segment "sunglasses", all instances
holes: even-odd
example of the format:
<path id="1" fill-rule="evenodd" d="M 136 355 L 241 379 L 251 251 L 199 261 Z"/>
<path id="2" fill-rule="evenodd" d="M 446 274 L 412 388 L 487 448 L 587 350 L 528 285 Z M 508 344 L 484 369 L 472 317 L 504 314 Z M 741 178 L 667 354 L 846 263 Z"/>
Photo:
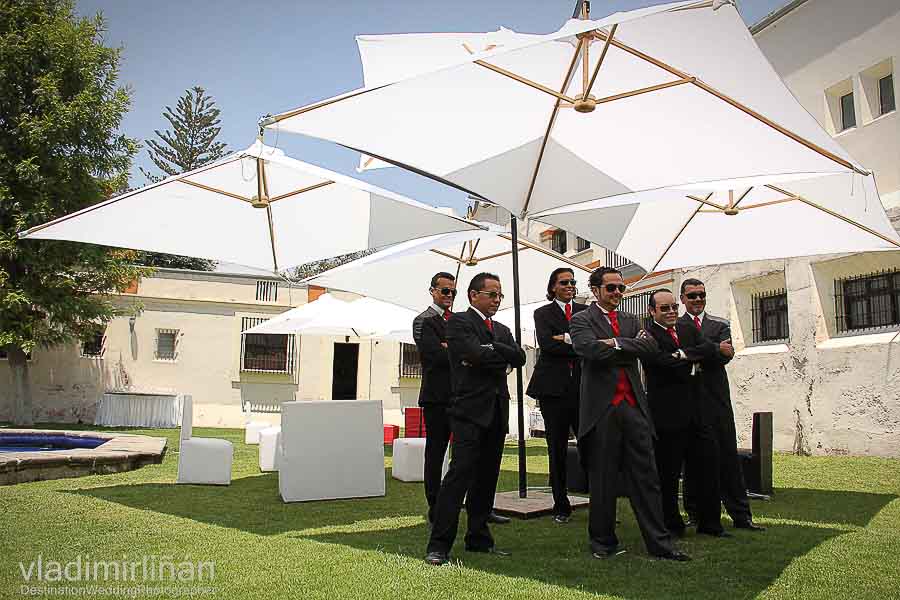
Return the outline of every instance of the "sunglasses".
<path id="1" fill-rule="evenodd" d="M 504 295 L 495 291 L 478 291 L 475 293 L 480 294 L 484 294 L 488 296 L 493 300 L 498 298 L 502 301 L 504 299 Z"/>
<path id="2" fill-rule="evenodd" d="M 625 284 L 613 284 L 611 283 L 604 286 L 592 286 L 598 288 L 602 287 L 604 289 L 609 293 L 613 293 L 618 290 L 621 293 L 625 293 L 627 288 Z"/>
<path id="3" fill-rule="evenodd" d="M 438 290 L 442 296 L 451 296 L 455 298 L 458 292 L 456 289 L 452 288 L 445 287 L 440 289 L 436 288 L 430 288 L 433 290 L 438 289 Z"/>
<path id="4" fill-rule="evenodd" d="M 685 294 L 686 298 L 692 300 L 701 299 L 705 299 L 706 297 L 706 292 L 692 292 Z"/>
<path id="5" fill-rule="evenodd" d="M 658 310 L 665 313 L 669 312 L 673 312 L 677 313 L 679 308 L 679 303 L 672 303 L 674 304 L 667 305 L 661 304 L 657 306 Z"/>
<path id="6" fill-rule="evenodd" d="M 577 282 L 575 279 L 567 279 L 563 280 L 560 280 L 556 283 L 561 286 L 567 286 L 565 287 L 572 286 L 576 286 Z"/>

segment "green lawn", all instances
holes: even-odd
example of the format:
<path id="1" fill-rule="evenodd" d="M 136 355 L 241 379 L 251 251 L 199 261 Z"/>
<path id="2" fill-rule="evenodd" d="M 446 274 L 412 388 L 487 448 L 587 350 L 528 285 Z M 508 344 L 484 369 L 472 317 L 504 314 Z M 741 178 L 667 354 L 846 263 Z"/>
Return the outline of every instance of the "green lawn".
<path id="1" fill-rule="evenodd" d="M 689 536 L 680 544 L 695 560 L 685 564 L 654 561 L 645 554 L 630 508 L 621 503 L 619 534 L 629 553 L 606 562 L 592 559 L 586 548 L 586 512 L 577 512 L 571 524 L 559 527 L 546 518 L 493 528 L 499 546 L 514 553 L 507 558 L 468 554 L 457 548 L 455 565 L 437 568 L 422 563 L 427 534 L 422 484 L 402 483 L 390 478 L 389 447 L 386 460 L 387 494 L 384 498 L 292 504 L 281 503 L 275 474 L 260 474 L 256 466 L 257 447 L 243 445 L 241 430 L 195 429 L 195 435 L 228 438 L 235 444 L 234 480 L 230 487 L 176 486 L 177 430 L 133 430 L 137 433 L 168 437 L 170 447 L 164 463 L 128 473 L 0 487 L 0 599 L 19 598 L 23 582 L 18 563 L 37 559 L 65 562 L 88 554 L 92 560 L 140 560 L 142 555 L 215 563 L 215 599 L 322 598 L 334 599 L 561 598 L 611 597 L 628 598 L 900 598 L 900 459 L 775 456 L 776 494 L 771 502 L 753 502 L 756 521 L 770 528 L 763 534 L 739 531 L 729 541 Z M 539 486 L 546 484 L 547 461 L 543 440 L 533 440 L 528 447 L 529 484 Z M 516 488 L 515 446 L 507 446 L 499 489 Z"/>

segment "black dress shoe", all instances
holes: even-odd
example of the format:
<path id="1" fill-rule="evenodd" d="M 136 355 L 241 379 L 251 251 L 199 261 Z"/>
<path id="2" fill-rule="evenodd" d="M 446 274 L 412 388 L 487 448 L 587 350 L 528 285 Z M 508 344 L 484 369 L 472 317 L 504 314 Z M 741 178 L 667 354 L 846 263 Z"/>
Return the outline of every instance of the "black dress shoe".
<path id="1" fill-rule="evenodd" d="M 568 524 L 571 520 L 571 514 L 557 514 L 553 516 L 553 521 L 558 524 Z"/>
<path id="2" fill-rule="evenodd" d="M 726 531 L 722 530 L 716 530 L 712 531 L 699 529 L 697 531 L 698 534 L 703 535 L 719 538 L 733 538 L 734 536 Z"/>
<path id="3" fill-rule="evenodd" d="M 626 553 L 625 549 L 618 546 L 613 546 L 615 547 L 605 548 L 593 551 L 592 554 L 593 558 L 600 559 L 609 559 Z"/>
<path id="4" fill-rule="evenodd" d="M 665 554 L 655 556 L 655 558 L 663 560 L 668 560 L 680 562 L 686 562 L 691 560 L 690 556 L 683 552 L 678 550 L 673 550 Z"/>
<path id="5" fill-rule="evenodd" d="M 734 523 L 734 528 L 738 529 L 742 529 L 756 531 L 764 531 L 767 529 L 765 527 L 757 525 L 752 521 L 743 521 Z"/>
<path id="6" fill-rule="evenodd" d="M 479 553 L 491 554 L 500 557 L 506 557 L 511 556 L 511 553 L 503 550 L 498 549 L 495 547 L 486 548 L 474 547 L 468 547 L 464 549 L 468 552 Z"/>
<path id="7" fill-rule="evenodd" d="M 511 519 L 507 517 L 499 515 L 492 511 L 488 516 L 487 522 L 493 524 L 507 524 L 511 522 Z"/>
<path id="8" fill-rule="evenodd" d="M 430 552 L 426 554 L 425 561 L 428 564 L 436 566 L 440 566 L 448 563 L 450 559 L 448 553 L 438 552 Z"/>

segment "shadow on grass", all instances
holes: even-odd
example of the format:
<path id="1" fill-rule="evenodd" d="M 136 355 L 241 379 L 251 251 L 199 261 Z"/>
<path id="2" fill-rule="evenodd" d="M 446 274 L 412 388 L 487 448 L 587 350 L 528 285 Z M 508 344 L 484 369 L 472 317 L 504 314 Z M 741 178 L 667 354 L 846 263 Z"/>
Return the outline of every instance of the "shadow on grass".
<path id="1" fill-rule="evenodd" d="M 702 598 L 753 597 L 770 586 L 791 562 L 827 540 L 865 525 L 887 504 L 895 499 L 895 495 L 800 489 L 779 489 L 771 502 L 754 502 L 753 507 L 760 520 L 781 519 L 810 523 L 771 524 L 767 533 L 736 531 L 734 539 L 718 540 L 690 534 L 679 544 L 695 558 L 690 564 L 675 564 L 652 560 L 645 554 L 636 523 L 626 501 L 620 502 L 618 533 L 629 553 L 608 561 L 592 560 L 586 546 L 587 511 L 578 511 L 570 525 L 557 526 L 547 517 L 493 528 L 498 546 L 515 554 L 509 559 L 463 552 L 461 537 L 466 525 L 463 516 L 454 556 L 467 567 L 495 575 L 525 578 L 567 588 L 631 598 L 690 597 Z M 285 504 L 280 500 L 276 473 L 235 479 L 230 487 L 190 486 L 151 483 L 70 490 L 65 492 L 259 535 L 282 535 L 421 560 L 429 534 L 423 518 L 425 507 L 421 483 L 404 483 L 394 480 L 386 468 L 386 497 Z M 505 465 L 499 489 L 515 489 L 517 479 L 515 469 Z M 530 482 L 545 479 L 545 473 L 529 473 Z"/>

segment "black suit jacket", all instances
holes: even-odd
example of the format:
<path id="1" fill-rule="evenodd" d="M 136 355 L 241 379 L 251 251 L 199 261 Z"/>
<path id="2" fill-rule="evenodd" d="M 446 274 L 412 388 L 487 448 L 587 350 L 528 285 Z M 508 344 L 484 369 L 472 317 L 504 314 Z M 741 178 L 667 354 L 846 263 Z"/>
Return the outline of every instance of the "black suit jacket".
<path id="1" fill-rule="evenodd" d="M 641 358 L 647 383 L 647 396 L 655 427 L 659 430 L 671 430 L 684 428 L 693 423 L 707 423 L 711 421 L 710 410 L 705 398 L 701 373 L 691 375 L 693 364 L 714 358 L 718 351 L 717 345 L 703 337 L 693 324 L 679 321 L 675 327 L 679 341 L 677 345 L 667 331 L 652 321 L 647 331 L 655 340 L 659 348 L 656 353 Z M 686 359 L 676 358 L 671 355 L 680 349 L 685 353 Z"/>
<path id="2" fill-rule="evenodd" d="M 581 438 L 590 432 L 601 420 L 606 418 L 615 392 L 620 370 L 624 369 L 633 390 L 638 407 L 652 427 L 652 420 L 640 378 L 638 367 L 638 358 L 654 354 L 659 349 L 653 337 L 636 339 L 641 327 L 637 317 L 627 312 L 617 311 L 620 335 L 615 337 L 607 318 L 594 303 L 587 309 L 574 316 L 570 324 L 574 350 L 582 359 L 582 377 L 581 382 L 578 437 Z M 598 340 L 615 338 L 620 346 L 618 350 Z"/>
<path id="3" fill-rule="evenodd" d="M 441 345 L 446 339 L 446 323 L 442 316 L 435 313 L 429 308 L 432 314 L 421 319 L 419 325 L 420 331 L 418 337 L 414 336 L 420 354 L 422 366 L 422 378 L 418 402 L 420 406 L 435 405 L 448 405 L 451 392 L 451 384 L 448 348 Z"/>
<path id="4" fill-rule="evenodd" d="M 542 401 L 566 398 L 568 390 L 577 390 L 580 384 L 581 374 L 580 360 L 572 345 L 552 338 L 553 336 L 570 333 L 570 324 L 556 300 L 534 311 L 534 320 L 538 344 L 540 348 L 540 355 L 529 383 L 527 394 Z M 573 302 L 572 307 L 573 316 L 586 309 L 586 305 Z"/>
<path id="5" fill-rule="evenodd" d="M 519 367 L 525 364 L 525 353 L 515 341 L 509 329 L 498 321 L 493 321 L 493 333 L 489 330 L 477 312 L 471 308 L 463 313 L 454 313 L 447 323 L 447 338 L 453 391 L 448 412 L 452 417 L 471 422 L 483 428 L 489 427 L 495 417 L 495 411 L 500 411 L 499 417 L 505 429 L 508 422 L 509 404 L 510 397 L 507 384 L 507 366 Z"/>
<path id="6" fill-rule="evenodd" d="M 704 387 L 716 406 L 727 414 L 732 412 L 729 381 L 725 366 L 730 362 L 731 358 L 723 356 L 718 351 L 715 356 L 702 362 Z M 725 319 L 706 313 L 701 324 L 701 333 L 717 346 L 719 342 L 731 339 L 730 323 Z M 679 318 L 679 323 L 687 323 L 696 330 L 696 326 L 691 315 L 687 313 Z"/>

